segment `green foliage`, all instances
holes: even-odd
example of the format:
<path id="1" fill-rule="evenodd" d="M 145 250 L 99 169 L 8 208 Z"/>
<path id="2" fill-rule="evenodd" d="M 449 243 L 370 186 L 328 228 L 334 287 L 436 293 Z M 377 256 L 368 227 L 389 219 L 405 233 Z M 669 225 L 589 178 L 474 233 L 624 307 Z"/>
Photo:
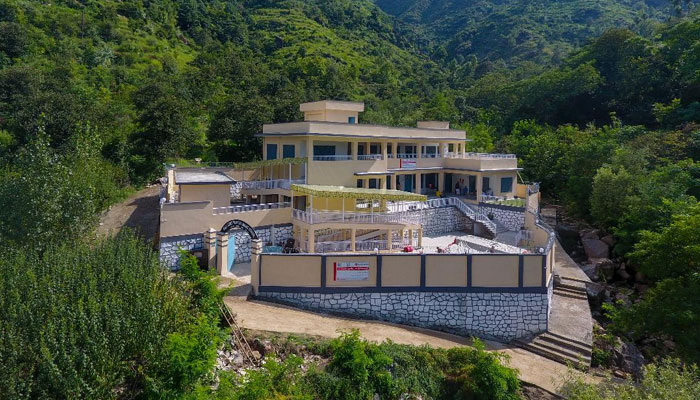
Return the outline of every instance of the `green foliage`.
<path id="1" fill-rule="evenodd" d="M 442 398 L 457 399 L 467 399 L 484 400 L 488 399 L 501 400 L 519 400 L 520 383 L 517 371 L 504 365 L 508 359 L 505 354 L 485 351 L 485 346 L 480 340 L 474 340 L 473 348 L 453 348 L 448 351 L 449 366 L 447 370 L 447 375 L 445 389 Z"/>
<path id="2" fill-rule="evenodd" d="M 616 382 L 608 381 L 596 386 L 596 385 L 583 382 L 580 378 L 570 380 L 563 388 L 563 397 L 573 400 L 626 400 L 649 399 L 687 400 L 700 398 L 700 376 L 697 367 L 684 365 L 677 360 L 667 359 L 657 364 L 650 364 L 644 367 L 643 377 L 639 383 L 629 380 L 622 384 Z"/>

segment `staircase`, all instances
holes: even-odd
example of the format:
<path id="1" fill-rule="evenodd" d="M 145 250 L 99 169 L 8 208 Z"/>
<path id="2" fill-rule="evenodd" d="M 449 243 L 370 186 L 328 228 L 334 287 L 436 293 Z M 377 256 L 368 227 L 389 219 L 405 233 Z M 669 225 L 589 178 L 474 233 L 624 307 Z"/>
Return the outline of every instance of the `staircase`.
<path id="1" fill-rule="evenodd" d="M 591 344 L 549 330 L 541 334 L 528 338 L 523 338 L 513 341 L 513 344 L 539 355 L 552 360 L 563 363 L 571 363 L 575 366 L 581 368 L 585 368 L 589 367 L 591 362 L 592 346 Z M 559 296 L 575 299 L 581 301 L 588 302 L 585 283 L 571 279 L 561 277 L 559 281 L 555 280 L 555 286 L 553 290 L 553 297 L 552 302 L 556 303 Z"/>
<path id="2" fill-rule="evenodd" d="M 570 363 L 575 366 L 581 368 L 586 368 L 590 366 L 591 360 L 592 348 L 590 344 L 587 344 L 574 339 L 550 332 L 545 333 L 529 338 L 514 340 L 514 344 L 526 350 L 552 360 L 566 364 Z"/>
<path id="3" fill-rule="evenodd" d="M 484 214 L 480 210 L 478 206 L 474 206 L 469 204 L 465 202 L 461 199 L 456 197 L 447 198 L 453 201 L 449 205 L 454 205 L 468 217 L 476 222 L 480 223 L 490 232 L 491 232 L 494 238 L 498 235 L 498 228 L 497 223 L 491 220 Z"/>

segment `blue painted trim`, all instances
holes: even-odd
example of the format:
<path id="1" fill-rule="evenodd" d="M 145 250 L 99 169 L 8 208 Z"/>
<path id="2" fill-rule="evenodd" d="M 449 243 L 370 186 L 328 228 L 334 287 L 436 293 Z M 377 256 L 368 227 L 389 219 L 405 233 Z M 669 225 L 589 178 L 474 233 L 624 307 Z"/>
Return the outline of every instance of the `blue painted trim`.
<path id="1" fill-rule="evenodd" d="M 377 257 L 376 264 L 377 269 L 376 274 L 376 286 L 380 288 L 382 285 L 382 255 L 378 255 Z"/>
<path id="2" fill-rule="evenodd" d="M 321 260 L 321 281 L 320 279 L 321 284 L 321 288 L 325 288 L 326 286 L 326 277 L 327 257 L 322 255 Z"/>
<path id="3" fill-rule="evenodd" d="M 518 286 L 522 288 L 524 285 L 524 259 L 523 255 L 519 255 L 518 266 Z"/>
<path id="4" fill-rule="evenodd" d="M 161 237 L 159 243 L 176 241 L 181 240 L 193 239 L 202 238 L 203 240 L 203 244 L 206 239 L 205 233 L 201 233 L 197 234 L 191 234 L 181 235 L 171 236 Z"/>
<path id="5" fill-rule="evenodd" d="M 546 254 L 542 256 L 542 268 L 541 285 L 542 287 L 546 287 L 546 282 L 547 262 L 547 258 L 548 254 Z"/>
<path id="6" fill-rule="evenodd" d="M 521 288 L 515 287 L 474 287 L 470 288 L 464 287 L 323 287 L 325 288 L 314 287 L 260 286 L 258 292 L 267 293 L 321 293 L 325 294 L 336 293 L 384 293 L 407 292 L 439 292 L 462 293 L 516 293 L 543 294 L 547 294 L 547 288 L 535 287 L 525 287 Z"/>
<path id="7" fill-rule="evenodd" d="M 425 255 L 421 255 L 420 262 L 421 262 L 420 267 L 420 287 L 425 289 L 426 285 L 426 257 Z"/>
<path id="8" fill-rule="evenodd" d="M 470 288 L 472 287 L 472 256 L 471 254 L 467 256 L 467 287 Z"/>
<path id="9" fill-rule="evenodd" d="M 508 206 L 504 205 L 500 205 L 489 203 L 480 202 L 479 207 L 491 208 L 500 209 L 522 213 L 524 214 L 526 206 L 520 207 Z"/>

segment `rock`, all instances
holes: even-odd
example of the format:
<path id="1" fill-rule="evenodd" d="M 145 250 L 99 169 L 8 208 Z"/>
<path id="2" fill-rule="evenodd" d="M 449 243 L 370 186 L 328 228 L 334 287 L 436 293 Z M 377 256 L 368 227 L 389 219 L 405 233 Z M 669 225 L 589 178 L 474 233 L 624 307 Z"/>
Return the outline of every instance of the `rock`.
<path id="1" fill-rule="evenodd" d="M 235 356 L 230 364 L 237 365 L 235 366 L 240 366 L 244 364 L 244 359 L 242 355 L 240 354 L 239 354 Z"/>
<path id="2" fill-rule="evenodd" d="M 590 238 L 586 238 L 582 240 L 583 247 L 586 254 L 589 259 L 600 258 L 608 258 L 609 254 L 609 246 L 604 242 L 600 240 Z"/>
<path id="3" fill-rule="evenodd" d="M 599 279 L 603 279 L 604 278 L 610 280 L 613 276 L 615 271 L 615 267 L 614 263 L 610 260 L 606 258 L 594 258 L 589 260 L 590 264 L 594 268 Z"/>
<path id="4" fill-rule="evenodd" d="M 615 370 L 613 371 L 613 375 L 618 378 L 625 379 L 626 379 L 627 375 L 624 371 L 615 369 L 617 370 Z"/>
<path id="5" fill-rule="evenodd" d="M 627 342 L 625 342 L 618 338 L 615 348 L 613 350 L 615 365 L 619 366 L 622 371 L 633 374 L 636 377 L 640 377 L 644 363 L 644 358 L 642 354 L 634 344 Z"/>
<path id="6" fill-rule="evenodd" d="M 597 268 L 595 264 L 586 264 L 579 266 L 582 270 L 589 278 L 590 279 L 595 282 L 599 281 L 600 279 L 597 273 Z"/>
<path id="7" fill-rule="evenodd" d="M 618 276 L 621 280 L 628 281 L 631 277 L 631 276 L 626 270 L 622 269 L 618 269 L 616 272 L 617 278 Z"/>
<path id="8" fill-rule="evenodd" d="M 615 296 L 615 298 L 616 302 L 620 302 L 626 306 L 632 305 L 627 294 L 623 293 L 617 293 Z"/>
<path id="9" fill-rule="evenodd" d="M 252 350 L 252 355 L 255 360 L 258 360 L 262 358 L 261 353 L 256 350 L 254 350 L 253 352 Z"/>
<path id="10" fill-rule="evenodd" d="M 599 239 L 608 245 L 609 247 L 613 247 L 615 243 L 614 239 L 612 235 L 606 235 Z"/>
<path id="11" fill-rule="evenodd" d="M 600 230 L 596 229 L 591 229 L 593 230 L 584 230 L 580 232 L 580 236 L 582 240 L 587 239 L 599 239 Z"/>
<path id="12" fill-rule="evenodd" d="M 665 347 L 666 353 L 669 353 L 675 350 L 676 345 L 675 342 L 672 341 L 667 339 L 662 341 L 664 349 Z"/>
<path id="13" fill-rule="evenodd" d="M 590 283 L 586 284 L 586 288 L 589 299 L 602 300 L 605 290 L 605 285 L 604 285 L 600 283 L 592 282 L 594 283 Z"/>

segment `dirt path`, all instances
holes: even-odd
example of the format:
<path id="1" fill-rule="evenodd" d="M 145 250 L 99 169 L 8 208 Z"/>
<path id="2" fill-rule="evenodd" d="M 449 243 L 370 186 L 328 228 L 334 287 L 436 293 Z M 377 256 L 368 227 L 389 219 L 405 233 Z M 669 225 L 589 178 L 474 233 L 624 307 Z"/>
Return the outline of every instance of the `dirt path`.
<path id="1" fill-rule="evenodd" d="M 96 231 L 101 235 L 116 234 L 125 226 L 134 229 L 145 241 L 149 241 L 153 240 L 157 232 L 159 217 L 159 202 L 160 185 L 154 185 L 132 194 L 129 198 L 122 202 L 114 205 L 100 217 L 100 224 Z"/>
<path id="2" fill-rule="evenodd" d="M 344 318 L 309 312 L 278 304 L 254 300 L 250 301 L 241 296 L 228 296 L 224 300 L 237 318 L 238 323 L 244 328 L 262 331 L 304 334 L 331 338 L 338 337 L 338 332 L 357 328 L 363 337 L 369 340 L 379 342 L 389 339 L 397 343 L 415 345 L 426 344 L 441 348 L 469 345 L 470 341 L 462 337 L 435 331 L 384 322 Z M 510 356 L 510 365 L 519 370 L 523 381 L 541 388 L 551 393 L 558 393 L 561 384 L 567 374 L 567 366 L 539 356 L 522 349 L 508 346 L 497 342 L 485 341 L 490 350 L 502 351 Z M 594 379 L 579 372 L 574 373 L 587 378 Z"/>

